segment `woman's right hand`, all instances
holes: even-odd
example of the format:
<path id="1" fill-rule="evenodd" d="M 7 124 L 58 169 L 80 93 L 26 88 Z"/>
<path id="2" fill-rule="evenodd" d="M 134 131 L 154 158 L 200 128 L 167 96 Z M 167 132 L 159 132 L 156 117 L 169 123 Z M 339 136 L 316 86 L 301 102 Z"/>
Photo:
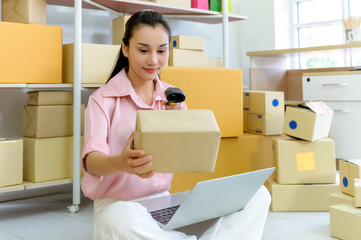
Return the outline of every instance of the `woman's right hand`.
<path id="1" fill-rule="evenodd" d="M 132 132 L 127 141 L 120 156 L 119 156 L 122 163 L 122 171 L 129 172 L 127 173 L 135 174 L 142 178 L 147 178 L 152 177 L 155 173 L 155 171 L 151 171 L 146 173 L 140 173 L 152 166 L 152 156 L 150 155 L 145 155 L 144 151 L 142 150 L 135 150 L 133 149 L 134 141 L 134 132 Z"/>

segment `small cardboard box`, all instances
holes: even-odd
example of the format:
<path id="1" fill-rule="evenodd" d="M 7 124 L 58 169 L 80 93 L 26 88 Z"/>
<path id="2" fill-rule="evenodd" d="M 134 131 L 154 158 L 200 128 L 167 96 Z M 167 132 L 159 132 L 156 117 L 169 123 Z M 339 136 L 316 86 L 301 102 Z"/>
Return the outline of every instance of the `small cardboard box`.
<path id="1" fill-rule="evenodd" d="M 276 168 L 276 181 L 280 184 L 294 184 L 317 183 L 334 183 L 335 181 L 336 168 L 335 149 L 334 142 L 332 139 L 326 138 L 312 142 L 291 138 L 285 139 L 280 139 L 274 138 L 274 157 Z"/>
<path id="2" fill-rule="evenodd" d="M 354 181 L 354 195 L 355 203 L 355 207 L 361 207 L 361 179 L 357 178 L 355 178 Z"/>
<path id="3" fill-rule="evenodd" d="M 46 0 L 2 0 L 2 4 L 1 8 L 2 12 L 1 17 L 2 17 L 2 21 L 11 22 L 25 23 L 38 24 L 46 25 Z"/>
<path id="4" fill-rule="evenodd" d="M 152 167 L 146 171 L 153 170 L 160 172 L 213 172 L 216 162 L 221 134 L 213 114 L 211 110 L 182 110 L 174 111 L 138 110 L 137 115 L 134 145 L 135 149 L 142 149 L 147 154 L 152 155 Z"/>
<path id="5" fill-rule="evenodd" d="M 339 159 L 339 163 L 340 183 L 341 191 L 352 196 L 354 196 L 354 179 L 357 178 L 361 178 L 361 159 Z"/>
<path id="6" fill-rule="evenodd" d="M 120 49 L 120 45 L 94 44 L 82 44 L 81 82 L 81 83 L 98 84 L 104 84 L 108 79 L 116 63 L 117 59 Z M 63 83 L 74 83 L 74 44 L 64 44 L 63 47 Z"/>
<path id="7" fill-rule="evenodd" d="M 242 81 L 243 77 L 243 73 L 241 69 L 220 68 L 196 68 L 174 67 L 165 67 L 160 74 L 160 79 L 183 90 L 187 96 L 185 101 L 188 109 L 208 109 L 212 110 L 214 114 L 223 137 L 237 137 L 243 135 L 243 96 L 242 98 L 243 86 Z"/>
<path id="8" fill-rule="evenodd" d="M 284 113 L 284 93 L 276 91 L 243 91 L 243 111 L 244 117 L 243 121 L 244 125 L 244 131 L 258 134 L 269 135 L 279 135 L 283 133 Z"/>
<path id="9" fill-rule="evenodd" d="M 45 138 L 41 139 L 33 138 L 24 138 L 24 173 L 23 175 L 24 179 L 33 182 L 40 182 L 49 181 L 67 178 L 71 178 L 73 175 L 73 137 L 57 137 L 55 138 Z M 83 136 L 81 139 L 81 147 L 83 144 Z"/>
<path id="10" fill-rule="evenodd" d="M 208 63 L 208 55 L 207 51 L 190 50 L 180 49 L 176 49 L 172 48 L 174 49 L 169 49 L 169 55 L 168 66 L 190 67 L 207 67 Z"/>
<path id="11" fill-rule="evenodd" d="M 258 170 L 266 168 L 274 167 L 272 156 L 272 145 L 274 136 L 267 136 L 248 133 L 244 133 L 242 136 L 238 137 L 221 138 L 216 167 L 213 173 L 175 173 L 173 178 L 172 185 L 170 192 L 173 193 L 184 191 L 191 190 L 197 182 L 218 178 L 241 173 Z"/>
<path id="12" fill-rule="evenodd" d="M 73 105 L 63 105 L 41 106 L 30 106 L 26 105 L 24 108 L 24 127 L 23 136 L 27 137 L 42 138 L 54 137 L 73 136 Z M 85 105 L 81 105 L 81 117 L 82 121 L 81 128 L 82 135 L 84 131 L 84 115 Z"/>
<path id="13" fill-rule="evenodd" d="M 354 207 L 353 203 L 342 203 L 340 204 L 334 205 L 330 207 L 330 224 L 331 236 L 335 237 L 339 239 L 355 240 L 359 240 L 361 235 L 361 209 Z"/>
<path id="14" fill-rule="evenodd" d="M 170 48 L 178 49 L 191 50 L 197 50 L 201 51 L 205 50 L 205 39 L 204 37 L 188 36 L 176 35 L 178 36 L 172 36 L 171 41 Z"/>
<path id="15" fill-rule="evenodd" d="M 210 68 L 224 67 L 224 63 L 223 58 L 208 58 L 208 65 L 206 65 Z"/>
<path id="16" fill-rule="evenodd" d="M 284 124 L 283 133 L 291 136 L 309 141 L 314 141 L 323 138 L 328 137 L 331 125 L 333 114 L 333 110 L 326 105 L 325 103 L 321 102 L 309 102 L 304 105 L 302 104 L 295 106 L 286 106 L 285 120 Z"/>
<path id="17" fill-rule="evenodd" d="M 73 103 L 73 92 L 71 91 L 32 91 L 27 93 L 28 95 L 28 100 L 27 105 L 72 105 Z"/>
<path id="18" fill-rule="evenodd" d="M 265 185 L 270 192 L 272 197 L 271 206 L 271 210 L 275 212 L 292 211 L 329 211 L 329 196 L 331 193 L 340 192 L 338 183 L 330 184 L 312 184 L 286 185 L 278 184 L 273 178 L 269 178 L 266 182 Z"/>
<path id="19" fill-rule="evenodd" d="M 10 139 L 0 138 L 0 187 L 4 187 L 19 184 L 23 182 L 23 139 Z"/>
<path id="20" fill-rule="evenodd" d="M 180 7 L 189 8 L 191 8 L 191 0 L 140 0 L 143 1 L 159 4 L 166 5 L 172 5 Z"/>
<path id="21" fill-rule="evenodd" d="M 329 198 L 330 200 L 330 206 L 342 203 L 350 203 L 354 204 L 355 200 L 354 197 L 353 197 L 341 192 L 335 192 L 337 193 L 332 193 Z"/>
<path id="22" fill-rule="evenodd" d="M 192 0 L 191 3 L 191 7 L 194 8 L 206 10 L 209 10 L 209 4 L 208 0 Z"/>
<path id="23" fill-rule="evenodd" d="M 125 16 L 121 16 L 112 20 L 112 44 L 115 45 L 121 45 L 123 41 L 122 40 L 124 36 L 125 28 L 126 23 L 131 16 L 129 15 L 123 15 Z"/>
<path id="24" fill-rule="evenodd" d="M 42 84 L 47 83 L 61 83 L 62 73 L 62 28 L 58 26 L 52 26 L 32 24 L 28 24 L 5 22 L 0 22 L 0 83 L 38 83 Z"/>

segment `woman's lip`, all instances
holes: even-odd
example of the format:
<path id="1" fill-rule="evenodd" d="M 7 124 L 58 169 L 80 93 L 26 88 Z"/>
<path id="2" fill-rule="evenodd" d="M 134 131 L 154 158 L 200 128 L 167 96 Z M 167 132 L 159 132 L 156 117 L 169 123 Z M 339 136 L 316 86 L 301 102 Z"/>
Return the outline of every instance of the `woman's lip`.
<path id="1" fill-rule="evenodd" d="M 144 68 L 144 70 L 150 73 L 153 73 L 157 71 L 159 69 L 155 68 Z"/>

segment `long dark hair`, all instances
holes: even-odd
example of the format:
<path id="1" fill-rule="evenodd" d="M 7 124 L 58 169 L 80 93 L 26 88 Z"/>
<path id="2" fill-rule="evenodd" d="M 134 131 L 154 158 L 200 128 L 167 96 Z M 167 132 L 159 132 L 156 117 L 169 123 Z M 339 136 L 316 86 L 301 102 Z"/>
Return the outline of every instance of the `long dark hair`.
<path id="1" fill-rule="evenodd" d="M 122 40 L 125 46 L 129 46 L 129 41 L 133 35 L 135 29 L 141 25 L 147 25 L 155 27 L 160 24 L 165 28 L 168 33 L 169 37 L 169 42 L 171 37 L 171 31 L 170 26 L 166 19 L 159 13 L 152 10 L 144 10 L 134 14 L 130 17 L 126 23 L 125 28 L 124 36 Z M 129 62 L 127 57 L 125 57 L 121 47 L 116 64 L 107 82 L 116 75 L 124 68 L 129 68 Z"/>

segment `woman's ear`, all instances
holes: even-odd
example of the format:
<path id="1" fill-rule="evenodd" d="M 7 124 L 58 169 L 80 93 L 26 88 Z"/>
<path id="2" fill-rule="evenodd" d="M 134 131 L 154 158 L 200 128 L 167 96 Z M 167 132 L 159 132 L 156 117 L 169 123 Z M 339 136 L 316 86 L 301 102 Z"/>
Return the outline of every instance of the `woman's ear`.
<path id="1" fill-rule="evenodd" d="M 124 56 L 128 58 L 128 48 L 123 42 L 122 44 L 122 51 Z"/>

